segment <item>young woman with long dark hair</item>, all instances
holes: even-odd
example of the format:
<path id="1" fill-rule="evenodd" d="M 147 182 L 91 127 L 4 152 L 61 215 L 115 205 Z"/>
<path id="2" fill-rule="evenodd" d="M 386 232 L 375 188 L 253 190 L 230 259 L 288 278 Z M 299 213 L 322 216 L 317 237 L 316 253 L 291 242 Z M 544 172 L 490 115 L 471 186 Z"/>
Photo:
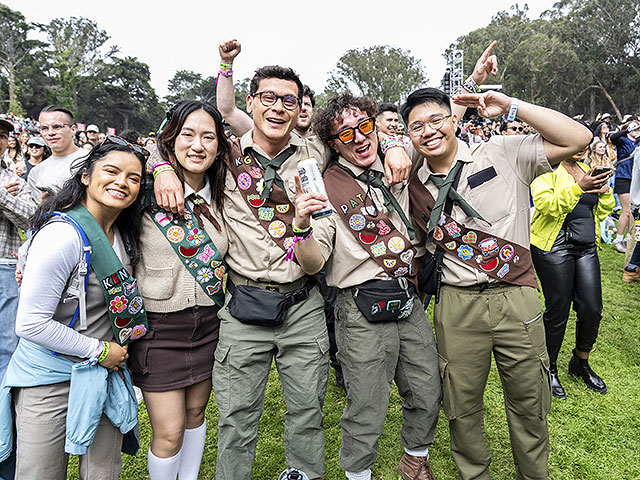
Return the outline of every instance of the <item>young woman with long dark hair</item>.
<path id="1" fill-rule="evenodd" d="M 137 197 L 142 187 L 145 151 L 116 137 L 109 137 L 78 164 L 76 172 L 59 193 L 48 200 L 35 212 L 33 219 L 33 234 L 22 273 L 22 285 L 15 330 L 21 340 L 11 360 L 0 397 L 0 459 L 4 460 L 12 447 L 11 392 L 15 411 L 16 445 L 16 477 L 21 478 L 67 479 L 68 453 L 80 455 L 80 479 L 117 479 L 121 469 L 121 450 L 134 454 L 138 444 L 123 443 L 123 432 L 134 433 L 137 422 L 137 405 L 129 374 L 125 366 L 128 343 L 146 332 L 146 315 L 134 279 L 129 272 L 139 258 L 138 240 L 140 232 L 141 200 Z"/>
<path id="2" fill-rule="evenodd" d="M 198 101 L 181 101 L 167 113 L 167 122 L 158 138 L 156 168 L 173 168 L 183 185 L 186 208 L 183 217 L 163 210 L 153 201 L 144 216 L 141 243 L 142 260 L 135 271 L 149 316 L 149 334 L 133 347 L 131 362 L 134 382 L 143 392 L 153 432 L 148 458 L 150 479 L 193 480 L 197 479 L 206 436 L 205 410 L 212 391 L 211 376 L 220 323 L 217 314 L 224 301 L 222 280 L 226 267 L 222 259 L 227 250 L 228 242 L 221 214 L 226 167 L 225 160 L 230 148 L 225 136 L 220 113 L 209 103 Z"/>

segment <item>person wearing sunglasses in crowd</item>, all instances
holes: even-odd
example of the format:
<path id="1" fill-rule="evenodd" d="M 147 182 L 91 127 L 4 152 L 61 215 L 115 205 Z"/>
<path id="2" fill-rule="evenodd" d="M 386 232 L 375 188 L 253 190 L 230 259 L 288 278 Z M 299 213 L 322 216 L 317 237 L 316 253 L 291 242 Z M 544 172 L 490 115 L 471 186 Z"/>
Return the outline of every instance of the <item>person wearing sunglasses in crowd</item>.
<path id="1" fill-rule="evenodd" d="M 336 311 L 336 335 L 339 361 L 342 366 L 347 394 L 347 406 L 341 419 L 342 433 L 340 464 L 349 480 L 368 480 L 378 452 L 378 440 L 382 432 L 389 402 L 389 396 L 394 381 L 403 400 L 403 422 L 401 436 L 404 452 L 397 471 L 404 480 L 434 480 L 434 475 L 429 463 L 429 447 L 434 440 L 441 398 L 440 380 L 434 336 L 417 291 L 417 260 L 424 252 L 423 237 L 417 235 L 409 214 L 409 192 L 407 181 L 392 186 L 384 179 L 382 161 L 378 155 L 379 145 L 383 155 L 393 146 L 404 145 L 403 135 L 384 137 L 379 143 L 375 125 L 376 103 L 368 98 L 344 94 L 331 99 L 314 123 L 314 131 L 333 152 L 333 161 L 323 174 L 329 199 L 337 213 L 315 226 L 317 233 L 312 235 L 309 212 L 325 207 L 324 198 L 312 193 L 303 194 L 300 187 L 297 193 L 295 227 L 309 231 L 302 242 L 296 242 L 296 253 L 305 253 L 300 265 L 309 273 L 327 263 L 327 284 L 338 288 Z M 495 41 L 482 54 L 473 72 L 474 82 L 482 84 L 489 74 L 497 71 L 496 57 L 491 54 Z M 465 109 L 457 106 L 456 112 L 462 117 Z"/>
<path id="2" fill-rule="evenodd" d="M 324 472 L 323 403 L 327 385 L 329 343 L 324 315 L 324 303 L 314 280 L 306 275 L 297 262 L 287 260 L 296 234 L 292 228 L 297 161 L 313 156 L 323 169 L 330 152 L 316 139 L 304 139 L 292 133 L 297 123 L 304 85 L 292 69 L 279 66 L 266 66 L 258 69 L 251 81 L 246 110 L 253 114 L 253 128 L 232 144 L 232 154 L 226 178 L 223 217 L 230 243 L 225 258 L 230 267 L 225 306 L 220 311 L 220 340 L 216 349 L 213 376 L 213 386 L 219 413 L 217 479 L 250 478 L 255 455 L 259 419 L 270 366 L 275 358 L 283 388 L 283 394 L 288 411 L 285 417 L 285 454 L 287 467 L 301 469 L 312 479 L 320 479 Z M 181 210 L 184 202 L 182 189 L 174 173 L 163 171 L 157 175 L 154 188 L 159 205 L 175 211 Z M 390 149 L 387 160 L 388 175 L 392 181 L 407 177 L 411 164 L 401 148 Z M 218 82 L 232 82 L 230 64 L 222 65 Z"/>
<path id="3" fill-rule="evenodd" d="M 25 155 L 24 170 L 21 177 L 26 180 L 28 177 L 32 169 L 51 156 L 52 152 L 41 137 L 31 137 L 27 143 L 27 151 Z"/>
<path id="4" fill-rule="evenodd" d="M 500 129 L 500 134 L 508 136 L 511 135 L 522 135 L 526 134 L 525 129 L 521 121 L 515 120 L 513 121 L 506 121 L 501 124 Z"/>
<path id="5" fill-rule="evenodd" d="M 145 155 L 117 137 L 109 137 L 76 164 L 75 173 L 58 194 L 49 198 L 34 214 L 32 222 L 34 233 L 23 256 L 21 292 L 15 329 L 21 340 L 11 359 L 1 393 L 0 459 L 4 461 L 13 446 L 12 397 L 15 414 L 16 446 L 16 478 L 67 479 L 68 453 L 80 455 L 79 472 L 81 479 L 117 479 L 121 469 L 121 451 L 134 455 L 137 450 L 137 402 L 126 363 L 128 343 L 146 332 L 146 314 L 142 305 L 133 313 L 131 309 L 140 297 L 130 269 L 140 258 L 138 243 L 141 221 L 141 200 L 138 194 L 142 187 Z"/>
<path id="6" fill-rule="evenodd" d="M 49 195 L 57 193 L 63 185 L 73 174 L 71 167 L 76 160 L 87 155 L 87 151 L 78 147 L 74 142 L 76 127 L 73 122 L 73 113 L 66 108 L 56 105 L 48 105 L 40 112 L 39 119 L 41 135 L 53 153 L 46 161 L 41 163 L 30 171 L 27 181 L 34 195 L 34 199 L 39 203 Z"/>
<path id="7" fill-rule="evenodd" d="M 197 480 L 205 443 L 206 431 L 205 410 L 211 394 L 213 364 L 220 323 L 217 314 L 225 299 L 221 282 L 227 266 L 222 260 L 227 251 L 227 235 L 221 212 L 227 159 L 231 147 L 225 137 L 221 114 L 210 103 L 185 99 L 172 107 L 167 114 L 167 121 L 158 137 L 156 167 L 173 168 L 182 182 L 187 205 L 182 216 L 160 209 L 153 201 L 144 213 L 141 240 L 142 259 L 136 269 L 142 296 L 149 316 L 149 333 L 132 347 L 130 360 L 134 382 L 143 392 L 153 432 L 148 458 L 149 475 L 152 480 Z"/>

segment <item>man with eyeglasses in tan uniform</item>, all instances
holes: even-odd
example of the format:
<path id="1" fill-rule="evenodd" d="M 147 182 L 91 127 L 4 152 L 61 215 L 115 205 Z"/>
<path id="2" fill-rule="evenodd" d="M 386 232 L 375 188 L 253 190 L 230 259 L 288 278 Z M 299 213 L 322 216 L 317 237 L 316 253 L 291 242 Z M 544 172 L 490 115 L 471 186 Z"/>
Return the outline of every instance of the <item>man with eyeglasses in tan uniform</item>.
<path id="1" fill-rule="evenodd" d="M 73 120 L 73 113 L 66 108 L 56 105 L 49 105 L 42 110 L 39 116 L 40 130 L 42 136 L 52 152 L 52 155 L 32 169 L 27 180 L 35 199 L 39 203 L 45 199 L 47 195 L 57 193 L 72 175 L 72 164 L 79 158 L 86 156 L 88 152 L 76 146 L 74 142 L 76 127 Z"/>
<path id="2" fill-rule="evenodd" d="M 327 385 L 329 341 L 324 316 L 324 303 L 319 290 L 295 261 L 287 261 L 281 242 L 292 235 L 291 219 L 286 224 L 284 214 L 293 218 L 297 161 L 313 156 L 323 169 L 328 157 L 328 151 L 319 140 L 306 140 L 292 133 L 297 122 L 304 87 L 293 70 L 278 66 L 269 66 L 258 69 L 250 84 L 246 110 L 253 114 L 253 128 L 243 135 L 235 146 L 226 180 L 223 216 L 229 236 L 229 249 L 225 259 L 230 267 L 229 280 L 235 287 L 227 288 L 225 307 L 220 310 L 220 339 L 215 354 L 213 384 L 219 412 L 217 479 L 251 479 L 256 447 L 259 420 L 263 410 L 264 394 L 271 365 L 276 360 L 286 406 L 284 435 L 286 466 L 304 471 L 310 479 L 320 479 L 324 473 L 323 403 Z M 259 312 L 263 305 L 232 303 L 245 286 L 301 297 L 288 310 L 281 325 L 258 325 L 246 323 L 247 310 Z M 159 203 L 176 211 L 184 200 L 179 197 L 175 174 L 170 171 L 157 174 L 155 189 Z M 280 180 L 285 196 L 276 205 L 270 203 L 281 190 L 274 187 L 271 191 L 266 183 L 268 177 L 273 178 L 273 169 Z M 395 149 L 402 159 L 397 177 L 406 177 L 411 165 L 402 149 Z M 230 75 L 219 75 L 219 83 L 232 81 Z M 249 167 L 249 172 L 237 173 L 243 163 Z M 234 306 L 239 307 L 236 316 L 229 313 Z M 285 158 L 279 166 L 275 165 L 277 158 Z M 266 190 L 268 199 L 260 198 Z"/>

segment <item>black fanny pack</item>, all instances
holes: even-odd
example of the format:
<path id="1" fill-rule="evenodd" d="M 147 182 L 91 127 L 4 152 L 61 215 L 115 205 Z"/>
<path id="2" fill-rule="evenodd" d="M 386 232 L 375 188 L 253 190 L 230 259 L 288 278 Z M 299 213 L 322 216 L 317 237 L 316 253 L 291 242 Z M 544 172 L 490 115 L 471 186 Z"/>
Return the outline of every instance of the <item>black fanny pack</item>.
<path id="1" fill-rule="evenodd" d="M 575 245 L 593 245 L 596 243 L 595 228 L 595 221 L 591 218 L 586 218 L 580 217 L 566 223 L 563 227 L 565 231 L 567 241 Z"/>
<path id="2" fill-rule="evenodd" d="M 409 317 L 413 309 L 415 288 L 416 287 L 405 278 L 390 280 L 371 280 L 351 289 L 355 303 L 359 310 L 368 321 L 372 323 L 396 321 Z"/>
<path id="3" fill-rule="evenodd" d="M 276 326 L 282 324 L 286 318 L 288 309 L 292 306 L 308 298 L 310 291 L 315 284 L 315 280 L 309 279 L 305 285 L 299 289 L 285 294 L 254 286 L 244 285 L 236 285 L 229 280 L 226 288 L 231 292 L 232 296 L 228 306 L 230 314 L 239 321 L 246 324 L 265 326 Z"/>

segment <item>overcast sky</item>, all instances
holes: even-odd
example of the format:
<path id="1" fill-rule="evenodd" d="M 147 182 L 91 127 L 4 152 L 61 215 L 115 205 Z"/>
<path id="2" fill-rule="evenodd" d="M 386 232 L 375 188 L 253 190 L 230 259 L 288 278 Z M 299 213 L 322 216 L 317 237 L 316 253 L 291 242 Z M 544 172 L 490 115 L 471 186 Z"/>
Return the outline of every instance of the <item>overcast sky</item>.
<path id="1" fill-rule="evenodd" d="M 509 9 L 515 0 L 497 0 L 484 2 L 465 0 L 433 2 L 429 1 L 330 0 L 312 2 L 296 1 L 219 0 L 199 1 L 186 0 L 175 2 L 130 0 L 34 1 L 0 0 L 11 8 L 22 12 L 28 21 L 46 23 L 57 17 L 85 17 L 93 20 L 110 35 L 110 43 L 120 47 L 119 56 L 136 57 L 150 66 L 152 86 L 161 97 L 167 93 L 167 83 L 177 70 L 191 70 L 207 76 L 217 73 L 219 61 L 217 46 L 221 41 L 237 37 L 244 49 L 234 64 L 234 76 L 239 79 L 252 76 L 253 70 L 259 66 L 274 64 L 293 67 L 307 84 L 317 92 L 323 91 L 329 73 L 347 49 L 377 45 L 391 45 L 407 50 L 422 60 L 431 86 L 439 86 L 446 65 L 441 53 L 460 36 L 487 25 L 498 11 Z M 529 3 L 529 16 L 534 19 L 554 4 L 556 0 L 534 0 Z"/>

